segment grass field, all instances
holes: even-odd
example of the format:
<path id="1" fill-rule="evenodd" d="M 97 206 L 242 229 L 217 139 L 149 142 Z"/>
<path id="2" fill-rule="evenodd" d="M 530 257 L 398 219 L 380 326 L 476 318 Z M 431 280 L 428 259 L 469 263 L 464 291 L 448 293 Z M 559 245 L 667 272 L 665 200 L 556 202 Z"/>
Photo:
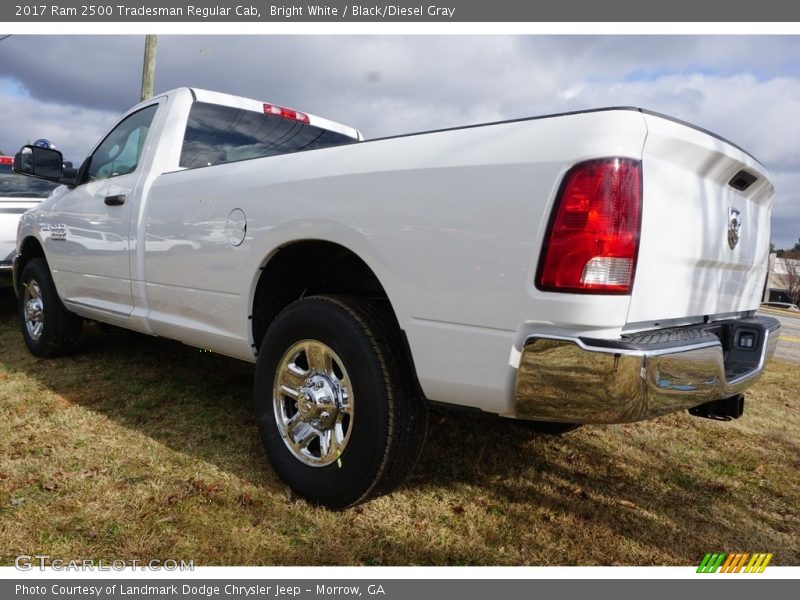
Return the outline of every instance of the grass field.
<path id="1" fill-rule="evenodd" d="M 11 293 L 0 289 L 0 564 L 12 564 L 16 555 L 43 553 L 62 559 L 192 559 L 196 565 L 618 565 L 694 565 L 710 550 L 774 553 L 773 565 L 800 565 L 800 374 L 796 365 L 774 362 L 748 398 L 744 418 L 732 423 L 705 421 L 681 413 L 633 425 L 585 427 L 559 438 L 535 435 L 521 425 L 484 415 L 434 412 L 423 458 L 399 492 L 344 512 L 330 512 L 293 497 L 275 476 L 263 456 L 250 406 L 252 366 L 171 342 L 120 332 L 106 335 L 90 327 L 83 354 L 56 360 L 38 360 L 29 355 L 18 332 Z"/>

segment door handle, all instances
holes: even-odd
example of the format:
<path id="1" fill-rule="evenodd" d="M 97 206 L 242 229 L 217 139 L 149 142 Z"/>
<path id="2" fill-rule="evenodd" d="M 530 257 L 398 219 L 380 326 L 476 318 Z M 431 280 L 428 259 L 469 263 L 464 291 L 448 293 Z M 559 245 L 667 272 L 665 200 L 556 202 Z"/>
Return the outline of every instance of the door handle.
<path id="1" fill-rule="evenodd" d="M 124 204 L 126 200 L 126 196 L 123 194 L 116 195 L 106 196 L 104 200 L 105 204 L 109 206 L 119 206 Z"/>

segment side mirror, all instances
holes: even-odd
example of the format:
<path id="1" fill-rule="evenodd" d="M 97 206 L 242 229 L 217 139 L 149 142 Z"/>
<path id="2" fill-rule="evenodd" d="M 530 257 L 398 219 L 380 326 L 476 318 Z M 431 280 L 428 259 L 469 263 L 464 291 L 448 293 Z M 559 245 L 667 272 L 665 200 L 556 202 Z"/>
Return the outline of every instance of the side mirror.
<path id="1" fill-rule="evenodd" d="M 59 183 L 61 182 L 63 173 L 63 157 L 60 151 L 47 148 L 43 148 L 30 145 L 26 145 L 14 156 L 13 169 L 15 173 L 26 175 Z"/>

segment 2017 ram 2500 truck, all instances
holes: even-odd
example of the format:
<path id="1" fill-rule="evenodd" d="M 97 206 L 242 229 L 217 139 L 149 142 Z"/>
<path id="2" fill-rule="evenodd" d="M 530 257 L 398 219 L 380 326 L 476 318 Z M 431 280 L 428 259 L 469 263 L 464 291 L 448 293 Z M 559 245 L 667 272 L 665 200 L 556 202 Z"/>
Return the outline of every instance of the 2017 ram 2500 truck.
<path id="1" fill-rule="evenodd" d="M 300 495 L 331 507 L 346 507 L 392 489 L 404 478 L 421 450 L 426 424 L 426 399 L 567 428 L 572 424 L 629 422 L 684 409 L 706 416 L 729 418 L 742 414 L 742 392 L 756 380 L 775 347 L 779 325 L 775 320 L 756 316 L 768 255 L 773 187 L 765 168 L 745 151 L 709 133 L 641 109 L 621 108 L 573 113 L 365 141 L 356 130 L 314 116 L 265 103 L 197 89 L 178 89 L 144 102 L 127 112 L 76 171 L 65 169 L 58 151 L 27 146 L 15 158 L 15 170 L 65 184 L 20 220 L 15 270 L 22 334 L 35 356 L 50 356 L 76 349 L 84 318 L 169 338 L 256 363 L 255 400 L 262 442 L 277 473 Z"/>

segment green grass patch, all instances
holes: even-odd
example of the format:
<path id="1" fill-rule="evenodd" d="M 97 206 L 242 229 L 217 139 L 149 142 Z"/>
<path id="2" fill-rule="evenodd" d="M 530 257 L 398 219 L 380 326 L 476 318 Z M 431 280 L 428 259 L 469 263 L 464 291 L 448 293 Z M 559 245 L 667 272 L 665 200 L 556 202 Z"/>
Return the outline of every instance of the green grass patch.
<path id="1" fill-rule="evenodd" d="M 253 366 L 164 340 L 120 332 L 104 334 L 89 326 L 83 353 L 56 360 L 39 360 L 27 353 L 18 330 L 10 294 L 0 294 L 0 564 L 11 564 L 17 555 L 43 553 L 62 559 L 185 559 L 200 565 L 597 565 L 620 564 L 691 565 L 711 550 L 774 553 L 773 565 L 800 565 L 800 408 L 800 372 L 795 365 L 774 362 L 747 398 L 744 418 L 730 423 L 701 420 L 681 412 L 647 422 L 615 426 L 588 426 L 559 438 L 535 435 L 517 423 L 485 415 L 434 412 L 422 459 L 404 486 L 392 495 L 341 513 L 313 507 L 293 496 L 271 471 L 260 445 L 251 405 Z"/>

